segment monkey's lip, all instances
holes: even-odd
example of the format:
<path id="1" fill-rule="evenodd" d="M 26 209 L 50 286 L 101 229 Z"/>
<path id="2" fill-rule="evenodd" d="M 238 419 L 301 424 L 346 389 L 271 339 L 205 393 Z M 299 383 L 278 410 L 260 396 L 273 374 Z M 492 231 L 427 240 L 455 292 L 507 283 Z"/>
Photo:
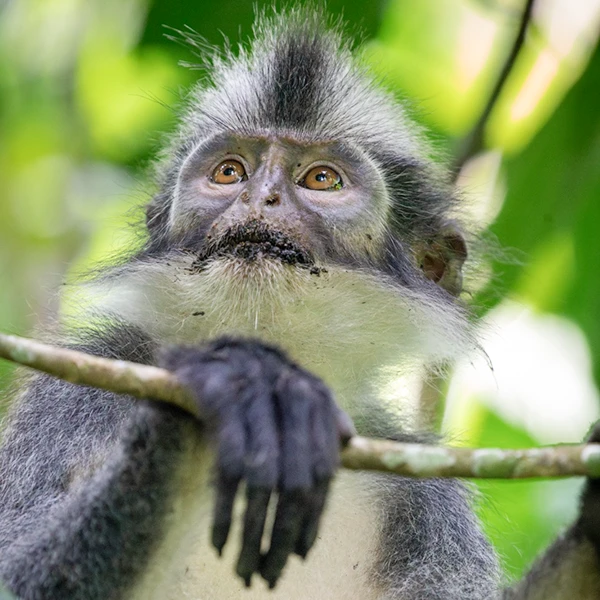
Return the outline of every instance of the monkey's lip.
<path id="1" fill-rule="evenodd" d="M 248 262 L 254 262 L 261 258 L 267 258 L 279 260 L 286 264 L 310 268 L 314 266 L 314 261 L 310 253 L 284 233 L 267 227 L 262 222 L 251 222 L 251 223 L 230 228 L 214 242 L 209 241 L 193 263 L 193 268 L 201 268 L 208 260 L 223 257 L 230 257 L 242 259 Z"/>

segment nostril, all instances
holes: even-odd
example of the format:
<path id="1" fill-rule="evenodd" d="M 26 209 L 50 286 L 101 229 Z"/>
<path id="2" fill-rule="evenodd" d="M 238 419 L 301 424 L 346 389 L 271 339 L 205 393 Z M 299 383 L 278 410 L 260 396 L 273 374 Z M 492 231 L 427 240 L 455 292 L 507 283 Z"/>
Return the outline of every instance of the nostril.
<path id="1" fill-rule="evenodd" d="M 268 206 L 276 206 L 280 204 L 280 198 L 278 194 L 273 194 L 265 199 L 265 205 Z"/>

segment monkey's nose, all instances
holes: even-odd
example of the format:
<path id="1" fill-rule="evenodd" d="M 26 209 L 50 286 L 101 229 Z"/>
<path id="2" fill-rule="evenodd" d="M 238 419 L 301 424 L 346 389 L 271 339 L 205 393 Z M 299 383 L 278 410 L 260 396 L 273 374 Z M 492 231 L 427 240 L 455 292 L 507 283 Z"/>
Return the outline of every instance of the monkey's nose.
<path id="1" fill-rule="evenodd" d="M 280 196 L 278 193 L 273 193 L 264 198 L 264 205 L 268 207 L 274 207 L 280 205 L 281 201 Z"/>

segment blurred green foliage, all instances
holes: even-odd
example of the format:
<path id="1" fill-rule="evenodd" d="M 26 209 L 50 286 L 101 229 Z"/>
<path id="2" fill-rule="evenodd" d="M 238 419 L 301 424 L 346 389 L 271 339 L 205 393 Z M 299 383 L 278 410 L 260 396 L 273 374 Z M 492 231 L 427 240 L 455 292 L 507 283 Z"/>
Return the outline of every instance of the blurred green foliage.
<path id="1" fill-rule="evenodd" d="M 57 289 L 65 277 L 68 263 L 81 269 L 132 242 L 129 211 L 144 199 L 144 169 L 174 122 L 174 109 L 199 72 L 178 66 L 178 60 L 195 61 L 193 54 L 165 38 L 165 25 L 178 29 L 190 26 L 212 43 L 221 44 L 224 35 L 235 42 L 250 35 L 254 4 L 246 1 L 186 0 L 6 0 L 0 10 L 0 331 L 27 333 L 58 311 Z M 507 156 L 492 186 L 507 190 L 503 205 L 490 230 L 504 246 L 520 250 L 523 260 L 508 263 L 493 257 L 485 266 L 495 276 L 478 282 L 473 291 L 480 315 L 510 295 L 543 312 L 553 312 L 575 320 L 585 333 L 592 352 L 596 381 L 600 383 L 600 235 L 600 122 L 597 105 L 600 94 L 600 55 L 593 26 L 563 25 L 580 28 L 553 47 L 554 28 L 546 27 L 541 9 L 485 133 L 488 145 Z M 426 126 L 438 151 L 451 153 L 476 121 L 514 37 L 523 3 L 519 0 L 397 0 L 371 2 L 330 0 L 327 10 L 348 20 L 351 32 L 362 31 L 366 58 L 391 90 L 406 101 L 416 119 Z M 577 482 L 482 483 L 481 513 L 486 528 L 503 558 L 509 575 L 518 575 L 574 511 Z M 512 447 L 534 445 L 536 440 L 484 408 L 469 420 L 471 442 L 488 446 Z M 11 370 L 2 362 L 0 376 Z"/>
<path id="2" fill-rule="evenodd" d="M 518 295 L 542 311 L 552 311 L 570 317 L 585 330 L 592 351 L 596 381 L 600 383 L 600 278 L 597 273 L 600 262 L 600 240 L 598 225 L 600 221 L 600 121 L 597 101 L 600 90 L 600 51 L 596 49 L 583 76 L 572 88 L 551 118 L 523 152 L 508 158 L 505 165 L 509 186 L 504 208 L 492 229 L 504 243 L 525 251 L 531 258 L 525 269 L 517 265 L 503 267 L 503 279 L 507 287 L 514 287 Z"/>

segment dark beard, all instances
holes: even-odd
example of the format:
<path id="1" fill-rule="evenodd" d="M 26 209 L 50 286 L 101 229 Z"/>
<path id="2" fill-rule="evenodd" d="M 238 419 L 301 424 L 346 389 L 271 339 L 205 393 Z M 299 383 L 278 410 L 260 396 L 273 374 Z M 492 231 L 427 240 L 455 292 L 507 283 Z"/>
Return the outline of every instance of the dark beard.
<path id="1" fill-rule="evenodd" d="M 309 252 L 283 232 L 269 228 L 263 221 L 251 220 L 246 223 L 233 226 L 229 228 L 217 239 L 210 239 L 205 241 L 192 265 L 192 269 L 200 271 L 209 260 L 221 257 L 229 257 L 238 258 L 251 263 L 262 257 L 276 259 L 285 264 L 308 269 L 312 272 L 318 273 L 319 269 L 315 266 L 314 260 Z"/>

